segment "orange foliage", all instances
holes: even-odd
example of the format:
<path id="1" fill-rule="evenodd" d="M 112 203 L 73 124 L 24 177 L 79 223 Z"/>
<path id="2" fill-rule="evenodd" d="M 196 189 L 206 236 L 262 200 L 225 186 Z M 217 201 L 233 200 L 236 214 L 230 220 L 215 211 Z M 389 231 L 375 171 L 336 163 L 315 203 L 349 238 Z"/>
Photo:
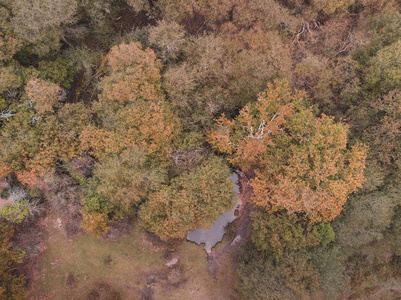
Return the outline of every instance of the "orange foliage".
<path id="1" fill-rule="evenodd" d="M 84 151 L 88 151 L 100 159 L 109 153 L 120 154 L 124 149 L 135 146 L 143 147 L 147 155 L 165 161 L 171 146 L 175 124 L 174 118 L 166 112 L 166 104 L 160 90 L 160 72 L 161 64 L 153 51 L 149 49 L 143 50 L 140 43 L 131 42 L 130 44 L 123 44 L 113 47 L 107 57 L 111 71 L 110 75 L 104 77 L 102 81 L 102 93 L 99 98 L 99 103 L 95 103 L 95 109 L 102 118 L 108 120 L 107 129 L 97 127 L 90 125 L 85 128 L 80 136 L 81 147 Z"/>
<path id="2" fill-rule="evenodd" d="M 8 165 L 4 164 L 0 164 L 0 180 L 5 178 L 7 176 L 12 172 L 12 170 Z"/>
<path id="3" fill-rule="evenodd" d="M 112 72 L 110 76 L 106 76 L 102 82 L 103 91 L 100 99 L 103 101 L 130 102 L 134 102 L 140 99 L 151 101 L 158 101 L 159 97 L 160 83 L 160 70 L 162 66 L 160 61 L 156 57 L 154 51 L 148 48 L 144 50 L 139 42 L 136 43 L 132 42 L 129 44 L 123 44 L 113 47 L 107 56 L 108 64 L 111 68 Z"/>
<path id="4" fill-rule="evenodd" d="M 53 105 L 56 103 L 60 96 L 62 89 L 59 85 L 46 80 L 39 79 L 35 78 L 36 79 L 30 79 L 27 84 L 25 90 L 30 100 L 35 103 L 35 110 L 40 114 L 47 112 L 53 112 Z"/>
<path id="5" fill-rule="evenodd" d="M 88 212 L 90 213 L 81 212 L 81 213 L 83 217 L 83 222 L 81 223 L 81 227 L 86 231 L 92 233 L 97 236 L 104 235 L 109 231 L 110 227 L 108 224 L 109 222 L 107 215 L 101 213 L 95 212 Z"/>
<path id="6" fill-rule="evenodd" d="M 40 176 L 36 170 L 30 169 L 32 170 L 27 170 L 19 171 L 15 172 L 16 175 L 18 180 L 22 183 L 27 185 L 30 187 L 35 187 L 33 186 L 40 187 L 43 183 L 43 182 L 40 177 Z"/>
<path id="7" fill-rule="evenodd" d="M 253 203 L 270 211 L 275 211 L 284 208 L 290 213 L 306 213 L 314 223 L 333 219 L 340 213 L 349 194 L 362 187 L 364 180 L 363 173 L 367 149 L 362 145 L 358 144 L 347 150 L 347 143 L 348 128 L 340 123 L 335 124 L 333 118 L 323 115 L 319 118 L 315 117 L 312 111 L 307 107 L 303 101 L 304 94 L 300 92 L 291 92 L 286 82 L 278 81 L 274 85 L 268 84 L 267 90 L 259 95 L 257 103 L 246 106 L 235 120 L 231 121 L 223 117 L 216 121 L 218 128 L 209 132 L 209 142 L 217 149 L 228 154 L 230 162 L 246 170 L 255 168 L 256 178 L 250 182 L 254 189 Z"/>

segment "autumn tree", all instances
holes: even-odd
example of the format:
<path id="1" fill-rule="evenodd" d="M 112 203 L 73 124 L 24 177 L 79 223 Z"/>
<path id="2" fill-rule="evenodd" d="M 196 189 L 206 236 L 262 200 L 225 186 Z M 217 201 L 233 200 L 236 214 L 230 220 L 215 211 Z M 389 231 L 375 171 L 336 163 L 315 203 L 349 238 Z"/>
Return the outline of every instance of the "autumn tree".
<path id="1" fill-rule="evenodd" d="M 31 79 L 26 88 L 27 94 L 22 94 L 20 106 L 12 106 L 12 117 L 4 120 L 0 130 L 1 152 L 0 163 L 2 167 L 2 177 L 14 172 L 20 181 L 32 186 L 41 182 L 41 178 L 52 172 L 60 160 L 68 160 L 81 153 L 78 137 L 91 120 L 88 110 L 81 103 L 68 104 L 60 108 L 55 101 L 59 98 L 61 89 L 59 85 L 40 79 Z"/>
<path id="2" fill-rule="evenodd" d="M 96 127 L 90 126 L 84 130 L 80 137 L 82 149 L 90 151 L 99 158 L 111 153 L 118 154 L 125 149 L 134 146 L 141 146 L 147 155 L 165 161 L 171 146 L 174 131 L 178 128 L 178 123 L 165 101 L 160 89 L 160 72 L 161 64 L 152 49 L 142 50 L 141 43 L 130 43 L 113 47 L 107 57 L 110 74 L 104 77 L 101 83 L 102 91 L 98 101 L 93 107 L 102 126 Z"/>
<path id="3" fill-rule="evenodd" d="M 256 103 L 247 105 L 234 120 L 229 120 L 223 116 L 217 120 L 216 129 L 209 132 L 209 141 L 217 150 L 228 155 L 228 161 L 244 170 L 255 169 L 256 176 L 251 182 L 254 192 L 252 200 L 254 204 L 272 212 L 285 208 L 289 214 L 298 213 L 304 213 L 313 222 L 331 221 L 340 213 L 349 194 L 361 187 L 364 181 L 363 173 L 366 155 L 366 147 L 357 143 L 348 150 L 347 145 L 347 127 L 341 123 L 334 123 L 333 118 L 323 115 L 316 118 L 311 107 L 307 106 L 304 93 L 291 90 L 285 81 L 275 81 L 274 85 L 269 83 L 267 89 L 260 94 Z"/>
<path id="4" fill-rule="evenodd" d="M 54 111 L 53 107 L 61 97 L 62 89 L 59 85 L 52 82 L 40 79 L 33 78 L 29 80 L 25 88 L 25 90 L 29 99 L 35 106 L 35 110 L 40 114 L 48 112 L 52 112 Z"/>
<path id="5" fill-rule="evenodd" d="M 234 195 L 233 188 L 233 183 L 230 179 L 230 172 L 228 167 L 221 158 L 213 157 L 203 163 L 190 173 L 185 173 L 173 180 L 170 186 L 164 186 L 159 190 L 149 195 L 149 201 L 145 203 L 141 206 L 140 217 L 142 223 L 146 229 L 157 234 L 161 239 L 166 240 L 173 238 L 184 238 L 189 232 L 199 228 L 209 228 L 218 217 L 233 206 Z"/>

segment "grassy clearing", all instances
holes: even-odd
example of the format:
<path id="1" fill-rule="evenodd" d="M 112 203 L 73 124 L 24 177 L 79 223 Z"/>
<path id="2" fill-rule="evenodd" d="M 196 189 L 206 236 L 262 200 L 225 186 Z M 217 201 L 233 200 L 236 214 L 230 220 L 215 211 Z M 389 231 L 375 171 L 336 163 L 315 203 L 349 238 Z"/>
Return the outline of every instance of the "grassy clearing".
<path id="1" fill-rule="evenodd" d="M 168 278 L 166 282 L 160 281 L 154 285 L 154 299 L 173 300 L 179 299 L 214 300 L 236 299 L 236 293 L 234 288 L 235 284 L 234 272 L 231 264 L 227 261 L 219 261 L 219 271 L 216 277 L 210 275 L 208 269 L 207 254 L 203 248 L 204 244 L 198 245 L 188 242 L 183 242 L 177 249 L 177 254 L 180 260 L 178 268 L 169 270 Z M 223 247 L 227 243 L 224 239 L 220 246 Z M 216 250 L 213 248 L 212 253 Z"/>
<path id="2" fill-rule="evenodd" d="M 229 262 L 218 262 L 222 265 L 217 278 L 209 275 L 207 257 L 202 245 L 186 242 L 180 243 L 174 252 L 169 253 L 169 258 L 164 258 L 164 251 L 155 253 L 142 243 L 143 230 L 137 225 L 126 238 L 111 242 L 104 242 L 88 234 L 84 234 L 69 240 L 54 225 L 55 219 L 48 221 L 46 236 L 46 249 L 42 254 L 40 260 L 40 271 L 41 275 L 37 282 L 38 290 L 30 296 L 34 299 L 88 299 L 89 292 L 93 290 L 99 290 L 99 284 L 107 284 L 121 295 L 121 299 L 141 299 L 144 292 L 149 287 L 148 274 L 159 274 L 156 280 L 150 284 L 152 291 L 152 299 L 234 299 L 232 289 L 235 279 Z M 174 268 L 168 268 L 163 265 L 173 257 L 179 257 L 179 263 Z"/>
<path id="3" fill-rule="evenodd" d="M 137 227 L 125 238 L 111 242 L 103 242 L 87 233 L 69 240 L 57 229 L 49 225 L 47 233 L 46 249 L 43 253 L 40 262 L 40 270 L 42 275 L 39 281 L 39 291 L 32 295 L 32 299 L 85 299 L 87 294 L 97 282 L 106 282 L 120 293 L 124 299 L 140 299 L 140 291 L 144 283 L 144 273 L 155 268 L 160 268 L 164 262 L 160 253 L 151 253 L 142 243 L 142 231 Z M 66 281 L 67 274 L 71 274 L 75 280 L 69 286 Z"/>

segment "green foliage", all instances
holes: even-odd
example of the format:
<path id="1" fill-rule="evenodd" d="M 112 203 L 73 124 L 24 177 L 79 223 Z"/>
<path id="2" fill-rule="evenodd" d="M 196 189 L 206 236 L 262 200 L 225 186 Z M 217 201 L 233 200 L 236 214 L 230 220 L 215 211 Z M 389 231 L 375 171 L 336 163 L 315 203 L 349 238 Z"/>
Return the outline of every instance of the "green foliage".
<path id="1" fill-rule="evenodd" d="M 82 203 L 84 207 L 84 211 L 89 213 L 90 212 L 103 212 L 104 214 L 108 214 L 112 212 L 113 211 L 113 207 L 112 206 L 106 198 L 100 195 L 94 194 L 88 194 L 82 201 Z"/>
<path id="2" fill-rule="evenodd" d="M 319 270 L 319 282 L 321 289 L 324 294 L 326 299 L 338 299 L 343 291 L 346 287 L 348 281 L 348 277 L 345 273 L 346 267 L 346 262 L 347 256 L 342 252 L 340 247 L 335 246 L 330 247 L 323 247 L 319 248 L 312 252 L 311 256 L 313 265 Z"/>
<path id="3" fill-rule="evenodd" d="M 357 48 L 352 54 L 352 57 L 364 66 L 368 65 L 370 58 L 375 56 L 379 50 L 397 41 L 401 36 L 399 29 L 401 25 L 401 15 L 399 12 L 389 9 L 391 10 L 385 10 L 376 15 L 373 15 L 369 17 L 364 25 L 369 31 L 371 37 L 367 44 Z"/>
<path id="4" fill-rule="evenodd" d="M 351 252 L 359 250 L 359 248 L 374 241 L 379 241 L 383 239 L 383 233 L 390 225 L 394 212 L 394 208 L 399 204 L 398 195 L 393 192 L 386 190 L 363 194 L 351 198 L 351 200 L 344 215 L 333 223 L 333 226 L 339 245 Z"/>
<path id="5" fill-rule="evenodd" d="M 141 148 L 137 147 L 125 150 L 119 155 L 113 154 L 104 158 L 94 169 L 94 176 L 98 179 L 100 183 L 95 191 L 109 200 L 113 205 L 118 207 L 127 212 L 145 200 L 150 192 L 158 190 L 167 179 L 167 173 L 165 169 L 153 164 L 146 156 L 144 152 Z"/>
<path id="6" fill-rule="evenodd" d="M 290 65 L 289 52 L 284 47 L 280 36 L 272 32 L 267 35 L 260 30 L 251 29 L 244 32 L 236 32 L 235 27 L 232 33 L 237 38 L 233 39 L 226 38 L 222 35 L 205 34 L 189 39 L 183 50 L 183 55 L 185 59 L 181 64 L 173 66 L 166 71 L 164 84 L 172 103 L 177 110 L 186 128 L 193 131 L 201 131 L 212 127 L 214 117 L 223 112 L 232 115 L 238 108 L 242 108 L 247 102 L 255 100 L 256 94 L 264 87 L 266 82 L 275 78 L 288 76 Z M 269 56 L 264 55 L 268 52 Z"/>
<path id="7" fill-rule="evenodd" d="M 376 56 L 371 59 L 368 69 L 366 71 L 366 75 L 365 79 L 366 83 L 366 89 L 372 91 L 373 94 L 378 96 L 385 93 L 398 88 L 401 86 L 401 58 L 399 54 L 401 53 L 401 40 L 400 40 L 390 45 L 385 47 L 379 51 L 378 51 Z"/>
<path id="8" fill-rule="evenodd" d="M 32 43 L 37 54 L 42 55 L 46 54 L 52 50 L 58 50 L 60 46 L 60 40 L 63 34 L 63 26 L 74 22 L 74 17 L 77 7 L 77 0 L 71 0 L 56 1 L 52 0 L 36 0 L 28 2 L 24 0 L 17 0 L 12 2 L 12 11 L 13 15 L 12 22 L 15 31 L 21 39 L 22 39 L 27 43 Z"/>
<path id="9" fill-rule="evenodd" d="M 29 213 L 28 202 L 28 200 L 22 200 L 24 201 L 20 201 L 4 205 L 1 211 L 1 216 L 8 221 L 12 222 L 17 224 L 22 222 Z"/>
<path id="10" fill-rule="evenodd" d="M 263 30 L 267 31 L 273 29 L 280 28 L 282 33 L 286 35 L 292 35 L 298 31 L 301 24 L 300 20 L 295 17 L 290 10 L 273 0 L 248 0 L 244 1 L 241 1 L 236 4 L 233 9 L 233 23 L 242 27 L 249 27 L 257 23 L 259 26 L 260 22 Z"/>
<path id="11" fill-rule="evenodd" d="M 12 63 L 11 63 L 6 66 L 0 66 L 0 93 L 2 93 L 8 90 L 12 90 L 21 87 L 22 83 L 22 79 L 18 75 L 17 71 L 19 67 L 18 64 Z"/>
<path id="12" fill-rule="evenodd" d="M 273 255 L 274 258 L 278 260 L 286 253 L 291 252 L 301 252 L 310 250 L 320 245 L 325 246 L 329 243 L 334 240 L 334 234 L 333 230 L 328 222 L 316 224 L 311 224 L 303 215 L 289 215 L 285 212 L 274 214 L 269 214 L 259 211 L 252 214 L 253 227 L 252 236 L 252 240 L 258 250 L 266 252 L 269 255 Z"/>
<path id="13" fill-rule="evenodd" d="M 85 47 L 81 47 L 79 48 L 70 48 L 64 52 L 65 58 L 69 65 L 68 69 L 72 69 L 72 71 L 68 71 L 72 74 L 75 73 L 84 72 L 84 77 L 87 82 L 92 79 L 96 72 L 96 67 L 100 65 L 102 61 L 103 54 L 100 52 L 91 50 Z"/>
<path id="14" fill-rule="evenodd" d="M 168 60 L 172 60 L 176 59 L 182 51 L 183 45 L 185 41 L 185 33 L 184 28 L 175 22 L 169 22 L 162 20 L 155 26 L 150 28 L 149 33 L 149 42 L 157 48 L 159 55 L 165 63 Z"/>
<path id="15" fill-rule="evenodd" d="M 13 29 L 11 21 L 11 15 L 9 7 L 4 6 L 0 3 L 0 61 L 6 61 L 12 58 L 14 54 L 22 48 L 24 44 L 22 40 L 18 37 L 16 35 Z"/>
<path id="16" fill-rule="evenodd" d="M 40 61 L 38 69 L 41 78 L 50 80 L 61 85 L 66 88 L 70 88 L 73 78 L 74 74 L 69 66 L 69 62 L 65 59 L 61 57 L 57 57 L 54 61 Z"/>
<path id="17" fill-rule="evenodd" d="M 163 187 L 158 191 L 149 195 L 149 201 L 145 203 L 141 206 L 140 217 L 142 223 L 146 229 L 157 234 L 161 239 L 166 240 L 173 238 L 184 238 L 189 232 L 199 228 L 207 228 L 224 212 L 232 207 L 234 199 L 233 184 L 230 178 L 230 172 L 227 166 L 222 159 L 215 157 L 211 157 L 200 166 L 191 172 L 180 176 L 172 180 L 171 185 Z"/>
<path id="18" fill-rule="evenodd" d="M 268 300 L 273 299 L 307 299 L 312 298 L 319 289 L 319 275 L 318 271 L 311 263 L 310 255 L 303 253 L 298 254 L 296 253 L 285 255 L 279 262 L 275 262 L 271 257 L 263 258 L 258 255 L 257 252 L 251 249 L 247 249 L 248 251 L 242 255 L 236 269 L 237 285 L 241 298 L 252 299 L 264 299 Z"/>
<path id="19" fill-rule="evenodd" d="M 189 131 L 191 132 L 181 134 L 178 144 L 180 149 L 183 149 L 188 150 L 200 148 L 206 142 L 206 138 L 205 135 L 199 132 L 195 131 Z"/>

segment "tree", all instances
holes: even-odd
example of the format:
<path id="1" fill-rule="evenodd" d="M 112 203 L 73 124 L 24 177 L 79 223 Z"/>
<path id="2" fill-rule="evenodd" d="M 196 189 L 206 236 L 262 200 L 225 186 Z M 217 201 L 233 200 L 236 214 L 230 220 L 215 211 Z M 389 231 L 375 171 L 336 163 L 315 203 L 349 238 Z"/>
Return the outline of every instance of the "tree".
<path id="1" fill-rule="evenodd" d="M 77 9 L 77 0 L 36 0 L 30 1 L 20 0 L 12 1 L 12 11 L 13 15 L 12 22 L 15 31 L 21 39 L 22 39 L 27 43 L 33 43 L 35 52 L 41 55 L 45 54 L 52 50 L 58 50 L 60 46 L 60 40 L 63 34 L 63 26 L 74 22 L 74 15 Z"/>
<path id="2" fill-rule="evenodd" d="M 378 161 L 387 175 L 392 174 L 396 175 L 401 165 L 401 152 L 399 151 L 401 144 L 401 92 L 398 90 L 394 90 L 370 102 L 371 116 L 371 123 L 364 133 L 366 141 L 369 143 L 371 149 L 370 153 L 370 157 Z"/>
<path id="3" fill-rule="evenodd" d="M 29 213 L 28 204 L 28 200 L 22 200 L 24 201 L 20 201 L 4 205 L 1 211 L 1 216 L 8 221 L 10 221 L 17 224 L 22 222 Z"/>
<path id="4" fill-rule="evenodd" d="M 30 80 L 26 89 L 28 94 L 21 97 L 21 106 L 16 108 L 11 119 L 5 120 L 0 132 L 0 165 L 2 165 L 2 178 L 14 172 L 20 181 L 31 186 L 40 185 L 43 177 L 54 171 L 55 167 L 60 160 L 68 160 L 82 153 L 78 138 L 83 129 L 87 127 L 91 120 L 88 110 L 81 103 L 67 104 L 58 110 L 57 114 L 53 112 L 55 101 L 59 95 L 60 87 L 56 84 L 39 79 Z"/>
<path id="5" fill-rule="evenodd" d="M 284 255 L 278 262 L 272 257 L 261 257 L 259 253 L 253 249 L 248 247 L 247 251 L 238 255 L 239 261 L 236 267 L 236 271 L 237 287 L 240 294 L 240 298 L 253 299 L 264 299 L 268 300 L 273 299 L 313 299 L 322 298 L 319 294 L 319 272 L 312 263 L 310 253 L 291 253 Z"/>
<path id="6" fill-rule="evenodd" d="M 121 44 L 112 48 L 107 56 L 107 63 L 111 70 L 110 75 L 104 77 L 101 84 L 102 90 L 100 97 L 100 102 L 115 102 L 125 104 L 129 102 L 146 101 L 159 101 L 161 96 L 160 89 L 160 70 L 162 66 L 154 51 L 148 48 L 143 51 L 141 43 L 132 42 L 128 44 Z"/>
<path id="7" fill-rule="evenodd" d="M 161 239 L 166 240 L 173 238 L 184 238 L 189 232 L 199 228 L 208 228 L 221 214 L 229 209 L 233 206 L 233 184 L 230 178 L 230 172 L 227 166 L 222 159 L 216 157 L 212 157 L 190 173 L 185 173 L 173 180 L 170 186 L 164 186 L 158 191 L 149 195 L 149 201 L 143 204 L 140 211 L 140 218 L 142 223 L 146 229 L 157 234 Z"/>
<path id="8" fill-rule="evenodd" d="M 108 215 L 103 212 L 87 212 L 89 213 L 82 211 L 84 212 L 81 212 L 83 219 L 81 226 L 84 230 L 97 236 L 105 235 L 110 229 Z"/>
<path id="9" fill-rule="evenodd" d="M 94 176 L 99 180 L 99 184 L 96 190 L 97 194 L 104 196 L 113 205 L 127 212 L 134 207 L 138 205 L 147 198 L 148 193 L 152 191 L 157 191 L 167 179 L 167 174 L 166 170 L 157 166 L 153 165 L 151 161 L 146 157 L 144 150 L 138 147 L 125 149 L 120 155 L 112 154 L 104 158 L 94 169 Z"/>
<path id="10" fill-rule="evenodd" d="M 304 216 L 295 214 L 289 215 L 285 212 L 280 212 L 276 214 L 267 214 L 262 211 L 257 211 L 252 214 L 252 240 L 258 250 L 267 252 L 268 254 L 272 254 L 275 259 L 279 260 L 285 253 L 292 252 L 301 252 L 310 250 L 320 245 L 325 246 L 334 239 L 334 234 L 333 230 L 327 222 L 316 224 L 312 224 Z"/>
<path id="11" fill-rule="evenodd" d="M 401 86 L 401 58 L 399 54 L 401 51 L 401 40 L 400 40 L 378 51 L 376 56 L 371 59 L 369 66 L 366 71 L 365 79 L 366 83 L 366 88 L 372 91 L 374 95 L 378 96 L 384 94 Z"/>
<path id="12" fill-rule="evenodd" d="M 54 112 L 53 107 L 61 97 L 62 89 L 59 85 L 54 83 L 50 81 L 39 79 L 32 78 L 28 82 L 26 86 L 25 90 L 30 101 L 35 104 L 35 109 L 39 114 L 43 114 L 47 112 Z"/>
<path id="13" fill-rule="evenodd" d="M 290 10 L 285 7 L 274 0 L 243 0 L 237 2 L 233 8 L 233 21 L 236 25 L 247 28 L 256 26 L 260 26 L 266 31 L 273 29 L 276 33 L 276 28 L 280 28 L 282 32 L 292 35 L 298 31 L 301 25 L 300 20 L 293 16 Z"/>
<path id="14" fill-rule="evenodd" d="M 165 101 L 161 92 L 160 81 L 160 73 L 161 63 L 156 58 L 156 54 L 150 49 L 143 50 L 140 43 L 131 42 L 130 44 L 123 44 L 113 47 L 107 57 L 110 74 L 104 77 L 101 83 L 102 91 L 98 102 L 92 106 L 100 121 L 100 127 L 88 126 L 80 136 L 81 147 L 101 159 L 108 154 L 119 154 L 125 149 L 136 146 L 142 147 L 147 156 L 166 162 L 174 134 L 179 128 L 179 123 Z"/>
<path id="15" fill-rule="evenodd" d="M 14 231 L 12 226 L 8 225 L 7 226 L 4 222 L 0 222 L 0 299 L 16 299 L 14 300 L 25 299 L 28 295 L 24 288 L 25 282 L 24 277 L 13 274 L 12 270 L 14 265 L 22 262 L 22 257 L 24 256 L 24 252 L 20 250 L 12 250 L 12 242 L 10 241 L 13 235 Z"/>
<path id="16" fill-rule="evenodd" d="M 355 0 L 313 0 L 313 4 L 316 9 L 321 10 L 327 14 L 329 14 L 333 13 L 337 10 L 346 10 L 350 5 L 354 3 Z"/>
<path id="17" fill-rule="evenodd" d="M 169 59 L 173 60 L 177 58 L 180 53 L 183 47 L 185 40 L 185 31 L 182 26 L 175 22 L 170 22 L 162 20 L 154 27 L 150 28 L 149 35 L 149 42 L 153 45 L 158 48 L 160 55 L 164 62 L 165 62 Z"/>
<path id="18" fill-rule="evenodd" d="M 231 0 L 216 0 L 186 1 L 182 0 L 178 1 L 167 0 L 163 0 L 155 2 L 146 0 L 126 0 L 128 4 L 134 7 L 136 11 L 143 10 L 151 10 L 156 6 L 160 11 L 164 19 L 174 20 L 174 21 L 178 22 L 199 16 L 204 19 L 209 26 L 211 26 L 225 20 L 228 20 L 230 11 L 231 11 L 234 5 Z"/>
<path id="19" fill-rule="evenodd" d="M 347 137 L 348 129 L 344 124 L 334 123 L 333 118 L 323 115 L 317 118 L 304 100 L 305 94 L 299 91 L 292 92 L 285 81 L 275 81 L 274 85 L 269 83 L 267 89 L 259 95 L 257 103 L 247 105 L 234 120 L 229 120 L 223 116 L 216 121 L 217 128 L 209 132 L 209 142 L 219 151 L 227 154 L 230 162 L 244 170 L 255 169 L 256 177 L 250 182 L 254 190 L 252 201 L 258 206 L 273 212 L 285 208 L 289 214 L 298 213 L 305 213 L 312 222 L 330 221 L 340 213 L 349 194 L 361 187 L 364 180 L 363 173 L 366 155 L 366 147 L 358 143 L 347 150 Z"/>
<path id="20" fill-rule="evenodd" d="M 0 4 L 0 20 L 1 20 L 0 25 L 0 61 L 6 61 L 11 59 L 15 53 L 17 53 L 24 45 L 23 41 L 16 35 L 13 29 L 11 21 L 11 16 L 10 9 L 6 7 L 1 6 L 3 4 Z"/>

